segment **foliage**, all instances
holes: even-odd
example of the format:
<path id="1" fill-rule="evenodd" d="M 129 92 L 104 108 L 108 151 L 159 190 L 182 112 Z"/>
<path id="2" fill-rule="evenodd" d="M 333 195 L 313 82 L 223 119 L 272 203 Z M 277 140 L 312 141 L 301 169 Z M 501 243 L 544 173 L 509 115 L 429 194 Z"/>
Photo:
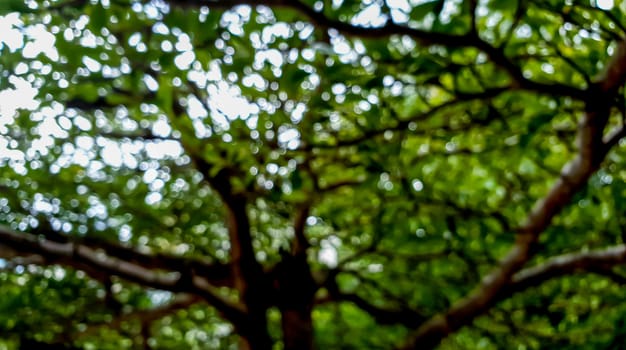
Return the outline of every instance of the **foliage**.
<path id="1" fill-rule="evenodd" d="M 626 336 L 622 287 L 625 282 L 624 207 L 624 95 L 622 87 L 626 79 L 626 4 L 611 1 L 493 0 L 379 1 L 91 0 L 34 0 L 0 2 L 0 244 L 1 268 L 0 332 L 4 348 L 299 349 L 349 349 L 422 348 L 461 349 L 619 348 Z"/>

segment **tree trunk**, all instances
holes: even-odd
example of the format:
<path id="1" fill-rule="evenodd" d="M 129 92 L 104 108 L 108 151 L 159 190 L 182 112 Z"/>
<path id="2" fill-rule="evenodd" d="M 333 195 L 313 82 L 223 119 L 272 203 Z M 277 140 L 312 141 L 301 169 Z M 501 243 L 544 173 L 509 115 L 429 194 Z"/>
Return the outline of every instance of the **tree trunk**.
<path id="1" fill-rule="evenodd" d="M 282 254 L 282 261 L 275 271 L 276 280 L 277 304 L 281 313 L 283 338 L 285 350 L 308 350 L 314 348 L 313 333 L 312 313 L 314 298 L 317 286 L 312 277 L 309 266 L 306 260 L 306 255 L 302 254 L 297 256 L 292 256 L 284 252 Z"/>
<path id="2" fill-rule="evenodd" d="M 245 327 L 240 327 L 238 330 L 242 340 L 241 339 L 240 349 L 245 350 L 271 350 L 273 346 L 272 340 L 268 333 L 267 320 L 265 312 L 261 313 L 257 311 L 250 317 Z"/>
<path id="3" fill-rule="evenodd" d="M 289 309 L 281 310 L 282 316 L 282 326 L 284 345 L 284 350 L 310 350 L 314 348 L 313 335 L 313 326 L 311 314 L 312 308 L 309 304 L 299 309 Z"/>

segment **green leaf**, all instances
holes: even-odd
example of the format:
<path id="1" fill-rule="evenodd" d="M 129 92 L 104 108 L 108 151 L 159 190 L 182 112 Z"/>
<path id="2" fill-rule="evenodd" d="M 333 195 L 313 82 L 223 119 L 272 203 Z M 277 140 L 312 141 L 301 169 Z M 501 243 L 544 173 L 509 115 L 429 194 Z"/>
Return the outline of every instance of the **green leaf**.
<path id="1" fill-rule="evenodd" d="M 208 1 L 68 0 L 30 1 L 0 0 L 1 14 L 38 3 L 37 12 L 9 17 L 25 35 L 25 44 L 0 33 L 1 41 L 15 40 L 15 53 L 3 48 L 0 63 L 0 349 L 78 348 L 112 350 L 148 347 L 156 349 L 238 349 L 245 343 L 269 349 L 313 343 L 319 349 L 388 349 L 406 344 L 423 345 L 414 334 L 432 335 L 427 325 L 461 305 L 470 317 L 460 317 L 445 335 L 435 332 L 428 344 L 446 349 L 597 349 L 620 348 L 626 338 L 623 260 L 617 258 L 626 240 L 626 156 L 619 142 L 610 150 L 579 149 L 576 137 L 582 119 L 592 116 L 601 137 L 623 126 L 619 110 L 597 100 L 584 77 L 621 69 L 619 39 L 626 14 L 626 5 L 616 2 L 609 15 L 590 2 L 553 0 L 525 1 L 522 16 L 514 17 L 519 1 L 332 1 L 268 1 L 221 8 Z M 593 83 L 600 86 L 610 85 L 602 99 L 623 102 L 623 73 Z M 579 176 L 557 179 L 579 152 L 600 157 L 580 164 Z M 183 69 L 174 64 L 179 53 L 193 51 L 199 63 Z M 484 280 L 495 272 L 511 284 L 485 292 Z M 395 22 L 378 29 L 364 25 L 379 12 Z M 510 271 L 501 262 L 521 252 L 520 270 Z M 85 69 L 83 56 L 100 62 L 100 70 Z M 539 271 L 550 279 L 523 281 Z M 302 339 L 283 339 L 288 334 L 302 335 Z M 473 18 L 479 35 L 470 31 Z M 142 46 L 129 39 L 140 35 Z"/>
<path id="2" fill-rule="evenodd" d="M 109 21 L 109 18 L 106 10 L 99 1 L 98 3 L 91 7 L 91 12 L 89 17 L 90 21 L 90 26 L 95 33 L 100 33 L 101 29 L 104 28 Z"/>
<path id="3" fill-rule="evenodd" d="M 156 100 L 160 107 L 169 115 L 173 115 L 173 105 L 174 99 L 173 92 L 174 94 L 171 78 L 165 75 L 161 75 L 158 79 L 159 87 L 156 94 Z"/>
<path id="4" fill-rule="evenodd" d="M 299 170 L 297 169 L 290 174 L 290 178 L 289 179 L 293 190 L 296 191 L 301 189 L 303 184 L 303 179 Z"/>
<path id="5" fill-rule="evenodd" d="M 523 148 L 527 147 L 533 138 L 540 129 L 547 124 L 551 122 L 555 115 L 548 113 L 542 113 L 532 118 L 530 123 L 528 124 L 528 128 L 526 133 L 522 136 L 520 140 L 520 144 Z"/>
<path id="6" fill-rule="evenodd" d="M 13 12 L 24 13 L 30 13 L 34 12 L 24 1 L 20 0 L 2 0 L 0 3 L 0 16 L 3 16 Z"/>
<path id="7" fill-rule="evenodd" d="M 516 10 L 519 5 L 517 0 L 491 0 L 488 5 L 492 10 L 507 12 L 512 12 Z"/>
<path id="8" fill-rule="evenodd" d="M 422 21 L 427 15 L 432 14 L 437 18 L 442 10 L 446 0 L 434 0 L 432 1 L 424 2 L 418 5 L 412 7 L 410 14 L 411 19 L 418 21 Z"/>

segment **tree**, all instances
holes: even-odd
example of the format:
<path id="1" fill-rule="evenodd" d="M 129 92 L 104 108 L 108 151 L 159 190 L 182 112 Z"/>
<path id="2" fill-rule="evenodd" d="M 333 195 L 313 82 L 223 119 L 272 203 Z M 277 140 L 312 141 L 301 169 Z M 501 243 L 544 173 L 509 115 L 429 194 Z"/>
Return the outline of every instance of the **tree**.
<path id="1" fill-rule="evenodd" d="M 563 348 L 619 348 L 626 336 L 622 285 L 626 282 L 625 207 L 624 137 L 626 62 L 626 5 L 609 1 L 402 1 L 82 0 L 12 1 L 0 3 L 0 86 L 1 242 L 0 328 L 4 344 L 10 348 L 292 349 Z M 17 97 L 31 94 L 32 101 L 18 103 Z"/>

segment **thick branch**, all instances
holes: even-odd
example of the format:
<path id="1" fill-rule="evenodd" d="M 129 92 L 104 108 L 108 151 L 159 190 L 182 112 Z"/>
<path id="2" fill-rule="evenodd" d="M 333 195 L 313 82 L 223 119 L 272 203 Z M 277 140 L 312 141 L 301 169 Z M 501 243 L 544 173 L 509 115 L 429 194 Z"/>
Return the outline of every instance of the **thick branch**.
<path id="1" fill-rule="evenodd" d="M 386 325 L 401 324 L 410 327 L 414 327 L 418 326 L 424 322 L 425 317 L 414 311 L 404 308 L 392 309 L 379 307 L 370 303 L 366 300 L 358 295 L 353 293 L 340 293 L 320 302 L 350 302 L 368 314 L 375 319 L 377 323 Z"/>
<path id="2" fill-rule="evenodd" d="M 244 295 L 248 285 L 254 280 L 258 280 L 263 274 L 262 266 L 256 261 L 252 244 L 249 221 L 246 210 L 246 200 L 244 196 L 235 194 L 231 185 L 231 178 L 236 175 L 234 170 L 227 167 L 217 170 L 214 165 L 206 161 L 202 155 L 202 149 L 197 149 L 196 145 L 190 145 L 185 138 L 185 129 L 180 126 L 182 136 L 179 141 L 191 159 L 197 170 L 202 174 L 209 185 L 219 194 L 227 209 L 228 223 L 231 245 L 231 261 L 230 268 L 233 274 L 228 274 L 223 270 L 217 273 L 222 276 L 229 276 L 228 280 L 220 281 L 220 285 L 234 285 Z M 163 258 L 163 256 L 155 257 L 143 257 L 122 247 L 112 248 L 109 244 L 108 249 L 113 254 L 124 259 L 132 258 L 133 262 L 152 267 L 170 266 L 181 262 Z M 87 102 L 80 100 L 72 101 L 66 106 L 85 110 L 116 107 L 118 105 L 109 103 L 106 98 L 102 97 L 95 102 Z M 173 115 L 169 116 L 173 125 L 178 126 L 185 125 L 181 118 L 186 118 L 185 107 L 181 105 L 175 96 L 173 96 L 171 110 Z M 192 268 L 197 272 L 208 276 L 217 272 L 213 266 L 209 269 L 200 262 L 184 262 L 185 266 Z M 119 93 L 132 96 L 132 92 L 116 91 Z M 151 72 L 154 78 L 158 78 L 158 72 Z M 145 134 L 149 137 L 150 133 Z"/>
<path id="3" fill-rule="evenodd" d="M 403 348 L 407 349 L 418 348 L 433 348 L 446 336 L 467 324 L 494 304 L 502 291 L 509 283 L 514 275 L 532 256 L 532 248 L 539 236 L 550 224 L 552 220 L 569 202 L 573 196 L 585 186 L 589 178 L 598 168 L 609 150 L 603 140 L 603 133 L 611 110 L 607 101 L 611 101 L 611 94 L 615 93 L 626 77 L 626 42 L 621 42 L 615 56 L 607 67 L 606 72 L 596 80 L 595 84 L 588 89 L 586 113 L 579 126 L 579 154 L 562 169 L 561 175 L 546 196 L 537 202 L 518 231 L 518 235 L 513 247 L 494 271 L 486 276 L 481 284 L 470 294 L 460 300 L 444 313 L 435 316 L 426 322 L 411 335 Z M 618 80 L 616 76 L 623 80 Z"/>
<path id="4" fill-rule="evenodd" d="M 93 334 L 103 327 L 110 329 L 119 329 L 123 323 L 134 320 L 138 320 L 142 323 L 150 323 L 172 314 L 180 310 L 188 308 L 194 304 L 201 302 L 201 299 L 194 295 L 188 294 L 177 294 L 170 303 L 152 309 L 142 310 L 136 310 L 119 316 L 108 322 L 89 325 L 85 330 L 81 331 L 74 336 L 74 338 L 79 339 Z"/>
<path id="5" fill-rule="evenodd" d="M 350 302 L 362 310 L 366 312 L 380 324 L 402 324 L 408 327 L 416 327 L 423 323 L 427 318 L 415 311 L 404 307 L 395 309 L 379 307 L 369 302 L 355 293 L 349 293 L 341 292 L 333 276 L 332 277 L 327 280 L 326 287 L 329 293 L 327 297 L 317 301 L 318 303 L 331 302 Z"/>
<path id="6" fill-rule="evenodd" d="M 291 252 L 294 256 L 300 255 L 306 257 L 306 251 L 309 247 L 309 243 L 305 235 L 306 221 L 309 215 L 311 205 L 310 202 L 306 202 L 297 210 L 294 222 L 294 239 L 292 243 L 292 247 Z"/>
<path id="7" fill-rule="evenodd" d="M 515 274 L 511 280 L 511 284 L 506 288 L 507 294 L 521 291 L 534 286 L 537 286 L 550 279 L 573 273 L 577 271 L 594 272 L 598 272 L 609 269 L 626 262 L 626 245 L 624 244 L 603 249 L 591 251 L 570 253 L 554 257 L 539 265 L 524 269 Z"/>
<path id="8" fill-rule="evenodd" d="M 175 256 L 159 253 L 147 253 L 141 252 L 132 247 L 87 236 L 80 239 L 80 242 L 73 242 L 83 244 L 97 250 L 102 250 L 109 256 L 113 257 L 138 265 L 147 269 L 156 269 L 184 271 L 190 273 L 192 272 L 205 278 L 213 285 L 219 287 L 223 286 L 232 287 L 234 283 L 231 272 L 231 268 L 228 264 L 224 264 L 217 262 L 211 262 L 195 259 Z M 50 228 L 49 225 L 42 225 L 36 229 L 34 233 L 54 242 L 63 243 L 72 243 L 70 237 L 65 235 L 60 234 Z"/>
<path id="9" fill-rule="evenodd" d="M 227 208 L 227 223 L 231 245 L 231 262 L 235 286 L 243 296 L 248 292 L 249 288 L 255 288 L 254 284 L 262 278 L 263 274 L 263 269 L 256 259 L 252 243 L 252 237 L 250 231 L 250 224 L 246 207 L 246 200 L 244 196 L 234 194 L 231 186 L 230 179 L 233 174 L 231 170 L 226 168 L 222 169 L 212 176 L 213 170 L 213 165 L 208 162 L 189 147 L 184 147 L 190 156 L 198 170 L 204 175 L 205 179 L 220 195 Z"/>
<path id="10" fill-rule="evenodd" d="M 270 349 L 272 342 L 267 329 L 267 322 L 266 313 L 268 306 L 265 296 L 270 292 L 269 280 L 266 275 L 261 264 L 257 261 L 254 249 L 249 216 L 247 210 L 247 198 L 245 194 L 237 192 L 233 187 L 231 181 L 242 173 L 233 166 L 225 166 L 219 169 L 204 158 L 202 146 L 198 149 L 189 143 L 185 135 L 185 131 L 181 130 L 181 144 L 197 169 L 203 176 L 205 180 L 220 196 L 227 210 L 227 223 L 230 245 L 230 256 L 234 286 L 238 290 L 245 312 L 242 318 L 233 323 L 242 336 L 242 348 L 249 349 Z M 174 95 L 170 120 L 174 126 L 180 126 L 184 124 L 184 118 L 188 118 L 183 107 Z"/>
<path id="11" fill-rule="evenodd" d="M 249 288 L 258 288 L 263 278 L 263 268 L 256 259 L 252 243 L 252 238 L 250 230 L 250 224 L 246 206 L 248 202 L 244 194 L 235 193 L 230 180 L 238 175 L 234 168 L 226 167 L 216 170 L 216 165 L 209 163 L 202 155 L 202 149 L 197 149 L 186 141 L 184 133 L 181 137 L 181 143 L 197 170 L 203 175 L 205 180 L 220 196 L 227 210 L 227 224 L 231 246 L 230 253 L 234 282 L 235 286 L 244 298 L 248 292 Z M 187 118 L 183 112 L 184 108 L 176 102 L 174 102 L 175 115 L 170 118 L 174 125 L 179 125 L 182 118 Z M 260 289 L 254 293 L 263 293 Z"/>
<path id="12" fill-rule="evenodd" d="M 55 263 L 89 272 L 107 275 L 114 275 L 139 284 L 143 286 L 176 292 L 186 292 L 201 296 L 223 314 L 225 318 L 232 322 L 239 321 L 243 314 L 242 307 L 227 300 L 215 293 L 206 279 L 196 276 L 190 276 L 184 271 L 171 270 L 157 271 L 108 255 L 103 251 L 91 247 L 87 245 L 69 242 L 56 242 L 25 232 L 17 232 L 0 225 L 0 241 L 3 245 L 11 248 L 18 252 L 23 252 L 40 255 L 47 263 Z"/>

